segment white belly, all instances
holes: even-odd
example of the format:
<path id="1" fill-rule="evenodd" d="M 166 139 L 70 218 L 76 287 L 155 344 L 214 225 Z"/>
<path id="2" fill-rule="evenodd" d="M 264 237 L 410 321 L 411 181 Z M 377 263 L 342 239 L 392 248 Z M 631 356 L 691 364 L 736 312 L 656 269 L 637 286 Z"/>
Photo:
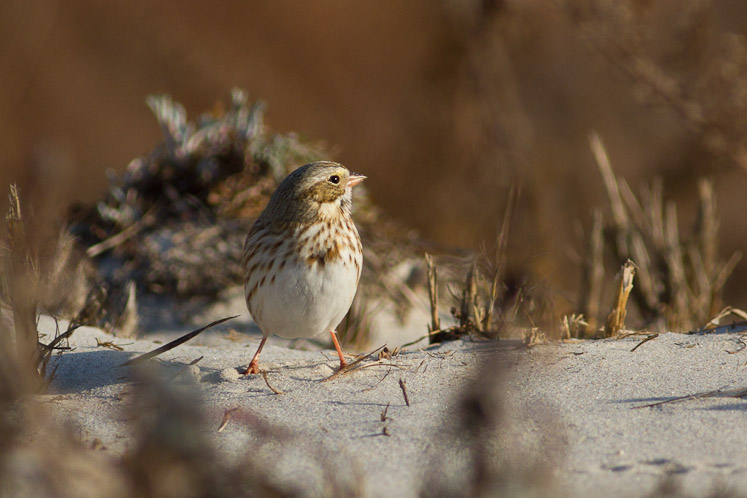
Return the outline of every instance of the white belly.
<path id="1" fill-rule="evenodd" d="M 289 264 L 275 275 L 275 282 L 266 282 L 255 291 L 254 295 L 249 298 L 247 304 L 251 314 L 265 336 L 276 334 L 285 338 L 312 337 L 336 329 L 350 308 L 357 289 L 358 277 L 356 269 L 349 264 L 345 265 L 341 259 L 325 265 L 315 264 L 310 268 L 300 268 L 305 262 Z"/>

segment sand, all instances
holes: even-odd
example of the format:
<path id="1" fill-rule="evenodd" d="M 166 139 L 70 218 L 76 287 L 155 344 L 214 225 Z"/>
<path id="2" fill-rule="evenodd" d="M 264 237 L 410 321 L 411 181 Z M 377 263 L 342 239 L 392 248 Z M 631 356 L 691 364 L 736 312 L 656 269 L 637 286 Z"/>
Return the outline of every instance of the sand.
<path id="1" fill-rule="evenodd" d="M 694 497 L 723 488 L 747 491 L 747 431 L 743 431 L 747 402 L 739 398 L 721 397 L 688 400 L 643 409 L 639 406 L 705 391 L 747 386 L 747 352 L 738 333 L 695 335 L 664 333 L 631 351 L 643 338 L 545 344 L 526 349 L 518 341 L 456 341 L 428 348 L 425 340 L 389 359 L 367 361 L 364 368 L 327 382 L 337 363 L 334 351 L 313 343 L 290 344 L 272 338 L 263 350 L 262 363 L 275 394 L 261 376 L 239 376 L 236 367 L 246 365 L 260 338 L 248 330 L 231 332 L 230 322 L 166 353 L 157 360 L 175 388 L 191 394 L 185 398 L 202 412 L 201 433 L 223 458 L 240 459 L 250 454 L 263 461 L 279 485 L 305 496 L 322 496 L 331 474 L 365 496 L 413 496 L 451 486 L 463 490 L 474 456 L 467 447 L 472 434 L 462 399 L 476 388 L 486 400 L 476 420 L 498 418 L 498 425 L 478 433 L 488 441 L 493 489 L 534 490 L 538 495 L 627 497 L 647 495 L 670 479 Z M 51 393 L 40 396 L 60 419 L 76 423 L 82 442 L 96 441 L 97 450 L 122 455 L 132 444 L 127 408 L 133 387 L 131 369 L 117 366 L 139 353 L 149 352 L 180 331 L 171 330 L 136 341 L 114 337 L 100 330 L 84 327 L 75 332 L 70 344 L 75 349 L 52 360 L 58 367 Z M 50 331 L 53 322 L 45 318 L 40 325 Z M 120 352 L 96 344 L 119 344 Z M 228 410 L 232 414 L 222 430 L 218 430 Z M 404 382 L 410 406 L 406 404 L 400 380 Z"/>
<path id="2" fill-rule="evenodd" d="M 747 414 L 747 401 L 732 397 L 694 399 L 645 408 L 638 407 L 693 394 L 720 389 L 747 387 L 747 351 L 739 333 L 693 335 L 665 333 L 631 351 L 644 337 L 636 336 L 623 339 L 540 346 L 527 352 L 511 371 L 506 398 L 516 412 L 530 414 L 543 410 L 551 413 L 558 431 L 565 436 L 566 443 L 558 475 L 561 487 L 570 496 L 600 496 L 617 497 L 640 496 L 653 490 L 667 477 L 693 496 L 703 496 L 715 489 L 747 490 L 747 434 L 741 430 Z"/>

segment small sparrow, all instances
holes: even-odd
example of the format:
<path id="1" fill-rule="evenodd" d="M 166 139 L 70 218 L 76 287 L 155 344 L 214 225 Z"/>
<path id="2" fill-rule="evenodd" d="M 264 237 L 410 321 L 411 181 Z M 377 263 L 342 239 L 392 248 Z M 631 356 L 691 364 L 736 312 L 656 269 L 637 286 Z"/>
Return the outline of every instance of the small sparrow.
<path id="1" fill-rule="evenodd" d="M 319 161 L 302 166 L 291 173 L 283 180 L 271 197 L 266 207 L 252 227 L 245 241 L 242 261 L 245 295 L 248 310 L 264 335 L 257 350 L 244 374 L 260 373 L 258 361 L 262 349 L 268 337 L 273 333 L 285 338 L 313 337 L 329 331 L 339 357 L 341 369 L 347 364 L 338 342 L 335 330 L 348 311 L 356 293 L 362 266 L 362 243 L 351 216 L 352 188 L 364 180 L 365 176 L 350 172 L 343 166 L 335 162 Z"/>

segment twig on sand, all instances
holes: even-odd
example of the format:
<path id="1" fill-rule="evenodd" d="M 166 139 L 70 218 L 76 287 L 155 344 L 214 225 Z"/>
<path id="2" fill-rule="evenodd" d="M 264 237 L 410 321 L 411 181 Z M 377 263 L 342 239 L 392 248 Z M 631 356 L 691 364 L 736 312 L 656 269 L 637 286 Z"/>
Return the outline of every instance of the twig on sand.
<path id="1" fill-rule="evenodd" d="M 653 334 L 649 335 L 644 339 L 640 341 L 637 345 L 632 348 L 630 352 L 633 352 L 638 348 L 645 343 L 658 337 L 659 336 L 658 332 Z"/>
<path id="2" fill-rule="evenodd" d="M 120 365 L 120 367 L 131 366 L 148 360 L 165 352 L 174 348 L 191 339 L 209 328 L 239 316 L 240 315 L 228 317 L 213 322 L 201 328 L 184 335 L 152 351 L 136 357 Z"/>
<path id="3" fill-rule="evenodd" d="M 407 406 L 410 407 L 410 404 L 408 396 L 406 389 L 406 381 L 404 381 L 401 377 L 399 380 L 399 385 L 403 393 L 404 399 Z"/>
<path id="4" fill-rule="evenodd" d="M 270 390 L 276 394 L 281 395 L 286 393 L 282 391 L 280 391 L 271 386 L 268 379 L 267 372 L 264 369 L 260 372 L 266 384 Z"/>
<path id="5" fill-rule="evenodd" d="M 116 344 L 112 341 L 101 341 L 97 336 L 96 341 L 96 346 L 98 347 L 102 347 L 110 349 L 117 351 L 124 351 L 124 348 L 121 346 Z"/>
<path id="6" fill-rule="evenodd" d="M 380 415 L 380 419 L 383 423 L 384 422 L 388 419 L 387 414 L 390 404 L 388 402 L 385 408 Z"/>
<path id="7" fill-rule="evenodd" d="M 224 415 L 222 421 L 217 430 L 217 432 L 222 432 L 223 430 L 227 425 L 231 417 L 232 413 L 239 410 L 238 406 L 233 408 L 225 410 Z"/>
<path id="8" fill-rule="evenodd" d="M 648 408 L 676 402 L 698 399 L 717 397 L 747 398 L 747 387 L 733 389 L 727 390 L 723 388 L 705 392 L 692 394 L 649 404 L 632 407 L 633 409 Z"/>
<path id="9" fill-rule="evenodd" d="M 735 354 L 740 352 L 745 349 L 747 345 L 741 337 L 738 337 L 736 340 L 737 345 L 737 349 L 733 351 L 725 351 L 729 354 Z"/>
<path id="10" fill-rule="evenodd" d="M 359 358 L 353 362 L 347 365 L 336 372 L 326 379 L 322 380 L 322 382 L 326 382 L 332 380 L 337 377 L 346 374 L 352 370 L 357 369 L 362 362 L 378 352 L 383 349 L 387 345 L 383 345 L 369 353 Z"/>
<path id="11" fill-rule="evenodd" d="M 376 388 L 392 371 L 391 367 L 378 382 L 374 385 L 368 388 L 362 390 L 361 392 L 367 392 L 372 390 Z"/>

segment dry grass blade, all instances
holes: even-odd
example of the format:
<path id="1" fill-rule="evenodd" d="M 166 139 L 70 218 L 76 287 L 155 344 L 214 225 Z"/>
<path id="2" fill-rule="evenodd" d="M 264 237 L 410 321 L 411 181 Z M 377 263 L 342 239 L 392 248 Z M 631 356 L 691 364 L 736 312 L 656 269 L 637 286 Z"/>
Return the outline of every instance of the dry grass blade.
<path id="1" fill-rule="evenodd" d="M 632 407 L 632 409 L 650 408 L 667 404 L 674 403 L 687 400 L 695 399 L 699 399 L 705 397 L 703 394 L 709 394 L 707 393 L 700 394 L 696 394 L 683 396 L 657 402 L 644 405 L 636 406 Z"/>
<path id="2" fill-rule="evenodd" d="M 590 146 L 595 157 L 608 198 L 612 219 L 606 228 L 610 236 L 605 239 L 617 260 L 631 260 L 636 262 L 636 287 L 632 290 L 633 302 L 647 327 L 652 325 L 669 330 L 691 330 L 701 324 L 722 307 L 721 298 L 726 280 L 742 256 L 737 252 L 724 261 L 720 259 L 718 253 L 718 219 L 712 181 L 701 180 L 698 186 L 699 210 L 694 232 L 688 240 L 681 233 L 675 203 L 664 203 L 662 182 L 656 178 L 649 187 L 643 189 L 640 203 L 624 180 L 615 177 L 607 153 L 599 136 L 594 132 L 590 137 Z M 600 237 L 599 220 L 595 215 L 588 247 L 581 305 L 589 322 L 595 324 L 594 301 L 602 292 L 591 291 L 598 283 L 596 272 L 601 265 L 599 242 Z M 608 336 L 610 331 L 607 326 L 605 330 Z"/>
<path id="3" fill-rule="evenodd" d="M 480 281 L 480 287 L 484 290 L 486 286 L 485 281 L 477 271 L 475 265 L 475 270 L 473 278 L 473 282 L 475 286 L 475 292 L 472 304 L 472 314 L 475 330 L 480 333 L 486 333 L 485 325 L 485 321 L 488 308 L 493 306 L 492 302 L 490 303 L 486 303 L 483 307 L 479 301 L 480 294 L 477 290 L 477 282 Z M 491 298 L 488 295 L 488 300 Z"/>
<path id="4" fill-rule="evenodd" d="M 645 211 L 625 181 L 620 178 L 619 185 L 626 206 L 629 211 L 632 222 L 626 229 L 625 237 L 629 240 L 627 252 L 618 252 L 618 258 L 626 257 L 635 261 L 638 268 L 638 294 L 647 309 L 654 309 L 658 306 L 660 297 L 658 293 L 659 285 L 656 280 L 656 269 L 653 262 L 659 259 L 658 253 L 664 246 L 662 203 L 662 188 L 660 180 L 654 179 L 650 188 L 643 190 L 643 204 L 648 211 Z M 650 254 L 651 241 L 653 241 L 653 249 L 656 253 Z"/>
<path id="5" fill-rule="evenodd" d="M 711 302 L 715 304 L 720 301 L 720 297 L 727 280 L 743 257 L 741 252 L 736 252 L 724 263 L 723 263 L 720 269 L 716 269 L 716 272 L 712 282 L 711 291 L 713 295 Z"/>
<path id="6" fill-rule="evenodd" d="M 184 335 L 152 351 L 134 358 L 120 365 L 120 367 L 131 366 L 148 360 L 174 348 L 193 338 L 204 331 L 212 327 L 237 317 L 240 315 L 234 315 L 236 316 L 227 317 L 213 322 L 201 328 Z"/>
<path id="7" fill-rule="evenodd" d="M 111 341 L 101 341 L 97 336 L 96 341 L 96 346 L 105 348 L 117 351 L 124 351 L 124 348 L 118 345 Z"/>
<path id="8" fill-rule="evenodd" d="M 495 306 L 499 296 L 499 283 L 504 273 L 504 268 L 506 264 L 508 245 L 508 238 L 510 230 L 510 225 L 514 210 L 518 201 L 520 193 L 520 187 L 513 183 L 511 186 L 501 227 L 496 238 L 496 245 L 493 262 L 493 276 L 488 294 L 488 302 L 486 303 L 482 330 L 488 332 L 493 330 L 493 314 Z"/>
<path id="9" fill-rule="evenodd" d="M 39 296 L 39 307 L 49 313 L 70 316 L 76 314 L 85 306 L 87 295 L 91 292 L 92 274 L 90 261 L 78 252 L 78 240 L 65 226 L 59 230 L 51 258 L 45 258 L 44 264 L 40 264 L 40 285 L 38 290 Z M 94 323 L 90 320 L 81 320 L 81 322 Z"/>
<path id="10" fill-rule="evenodd" d="M 675 205 L 671 203 L 666 206 L 665 213 L 665 241 L 664 256 L 669 270 L 668 275 L 669 279 L 668 286 L 672 297 L 670 303 L 673 312 L 669 314 L 667 326 L 673 330 L 678 330 L 690 321 L 690 309 L 687 303 L 691 302 L 682 252 L 679 240 L 676 209 Z"/>
<path id="11" fill-rule="evenodd" d="M 453 286 L 446 286 L 455 302 L 450 311 L 457 322 L 454 326 L 442 328 L 439 313 L 438 278 L 437 267 L 432 256 L 425 252 L 426 271 L 430 302 L 431 319 L 428 328 L 428 334 L 401 347 L 405 347 L 416 343 L 425 338 L 432 344 L 458 339 L 462 336 L 475 333 L 490 338 L 497 339 L 501 330 L 516 318 L 516 314 L 524 301 L 524 287 L 520 283 L 518 289 L 502 282 L 505 274 L 509 229 L 514 210 L 518 201 L 520 190 L 515 183 L 510 188 L 502 223 L 497 232 L 493 254 L 490 258 L 485 250 L 466 259 L 461 258 L 457 264 L 451 267 L 447 266 L 445 274 L 449 284 L 457 282 L 460 273 L 464 270 L 465 262 L 470 261 L 462 282 Z M 511 305 L 515 306 L 513 316 L 508 310 Z"/>
<path id="12" fill-rule="evenodd" d="M 476 258 L 473 258 L 470 269 L 467 274 L 465 285 L 463 291 L 461 304 L 460 325 L 463 329 L 468 329 L 470 322 L 470 316 L 474 317 L 474 325 L 479 331 L 479 314 L 477 302 L 477 281 L 478 277 L 477 262 Z"/>
<path id="13" fill-rule="evenodd" d="M 438 291 L 437 270 L 433 262 L 432 255 L 426 252 L 424 257 L 426 262 L 427 278 L 430 304 L 431 318 L 431 323 L 429 328 L 429 332 L 440 330 L 440 321 L 438 307 Z"/>
<path id="14" fill-rule="evenodd" d="M 585 319 L 584 315 L 580 314 L 571 314 L 563 316 L 561 323 L 562 339 L 578 338 L 582 338 L 586 336 L 589 330 L 593 330 Z"/>
<path id="15" fill-rule="evenodd" d="M 43 391 L 52 379 L 57 368 L 47 375 L 47 365 L 55 350 L 60 350 L 59 343 L 71 335 L 75 328 L 72 324 L 66 332 L 58 336 L 48 345 L 40 343 L 37 328 L 37 320 L 39 303 L 42 293 L 41 280 L 47 281 L 52 275 L 46 275 L 42 280 L 38 256 L 29 236 L 29 228 L 22 215 L 19 193 L 15 185 L 10 185 L 9 210 L 6 216 L 8 243 L 0 255 L 0 298 L 5 299 L 10 305 L 14 324 L 0 331 L 0 351 L 2 367 L 0 373 L 5 378 L 9 379 L 15 394 L 31 391 Z"/>
<path id="16" fill-rule="evenodd" d="M 703 327 L 692 331 L 689 333 L 699 333 L 715 331 L 720 328 L 727 327 L 731 329 L 738 327 L 746 322 L 732 323 L 724 326 L 720 326 L 721 320 L 730 315 L 734 315 L 739 317 L 743 320 L 747 321 L 747 312 L 742 310 L 727 306 L 706 323 Z"/>
<path id="17" fill-rule="evenodd" d="M 546 334 L 541 330 L 537 327 L 531 327 L 522 333 L 522 340 L 525 346 L 529 348 L 533 347 L 540 344 L 544 344 L 548 342 Z"/>
<path id="18" fill-rule="evenodd" d="M 619 276 L 619 282 L 616 295 L 615 303 L 607 319 L 605 326 L 605 336 L 610 337 L 618 334 L 623 328 L 627 310 L 628 299 L 633 288 L 633 281 L 635 273 L 635 266 L 633 262 L 629 260 L 622 266 Z"/>
<path id="19" fill-rule="evenodd" d="M 45 390 L 54 377 L 56 368 L 49 374 L 46 368 L 54 352 L 70 349 L 59 345 L 63 340 L 67 340 L 82 322 L 74 320 L 70 322 L 66 331 L 61 333 L 56 319 L 55 337 L 47 344 L 40 342 L 37 323 L 40 310 L 50 311 L 59 310 L 71 306 L 78 308 L 85 293 L 80 285 L 85 283 L 84 264 L 73 256 L 74 243 L 71 235 L 64 229 L 60 231 L 52 257 L 45 259 L 45 265 L 41 264 L 33 237 L 38 231 L 22 215 L 19 193 L 15 185 L 11 185 L 9 197 L 10 205 L 6 218 L 8 239 L 7 244 L 0 246 L 0 300 L 9 304 L 12 315 L 12 325 L 0 328 L 0 377 L 10 379 L 15 393 Z"/>
<path id="20" fill-rule="evenodd" d="M 697 243 L 703 260 L 703 265 L 706 275 L 711 275 L 718 264 L 718 236 L 719 224 L 717 218 L 717 209 L 715 196 L 713 188 L 713 182 L 702 178 L 698 183 L 699 200 L 698 217 L 696 224 Z"/>
<path id="21" fill-rule="evenodd" d="M 332 380 L 349 372 L 359 367 L 361 363 L 375 354 L 376 354 L 386 346 L 384 345 L 379 347 L 367 354 L 357 359 L 353 362 L 347 365 L 336 372 L 330 376 L 321 381 L 326 382 Z"/>
<path id="22" fill-rule="evenodd" d="M 402 391 L 405 402 L 407 407 L 410 407 L 410 403 L 406 388 L 406 383 L 401 377 L 399 380 L 399 385 Z"/>
<path id="23" fill-rule="evenodd" d="M 69 350 L 69 347 L 61 347 L 57 345 L 64 340 L 68 339 L 81 324 L 75 325 L 70 323 L 66 332 L 59 334 L 48 344 L 38 343 L 38 355 L 36 358 L 36 370 L 42 380 L 40 391 L 45 391 L 48 386 L 54 378 L 59 364 L 55 366 L 51 373 L 47 374 L 47 366 L 55 350 Z"/>
<path id="24" fill-rule="evenodd" d="M 630 225 L 630 221 L 624 206 L 618 185 L 606 150 L 599 135 L 595 132 L 592 132 L 589 137 L 591 149 L 599 168 L 609 199 L 614 222 L 617 227 L 624 228 Z M 618 246 L 627 246 L 626 240 L 621 236 L 625 230 L 621 230 L 617 240 Z"/>
<path id="25" fill-rule="evenodd" d="M 276 394 L 281 395 L 286 393 L 278 390 L 271 386 L 268 379 L 267 372 L 264 369 L 260 372 L 266 384 L 271 391 Z"/>
<path id="26" fill-rule="evenodd" d="M 692 394 L 661 401 L 654 403 L 632 407 L 634 409 L 649 408 L 683 401 L 716 397 L 722 397 L 743 398 L 747 397 L 747 387 L 739 388 L 726 390 L 725 388 L 715 390 Z"/>
<path id="27" fill-rule="evenodd" d="M 583 285 L 580 300 L 582 304 L 583 316 L 588 317 L 586 321 L 587 325 L 586 329 L 581 328 L 575 329 L 575 335 L 571 333 L 570 337 L 585 337 L 587 333 L 594 334 L 598 328 L 597 318 L 600 307 L 600 300 L 604 275 L 603 248 L 604 241 L 603 236 L 603 219 L 601 211 L 594 210 L 588 250 L 589 256 L 585 259 Z"/>
<path id="28" fill-rule="evenodd" d="M 235 407 L 230 409 L 225 410 L 223 418 L 217 430 L 217 432 L 221 432 L 224 430 L 231 418 L 231 414 L 239 410 L 239 408 Z"/>
<path id="29" fill-rule="evenodd" d="M 22 358 L 30 358 L 39 353 L 38 348 L 38 337 L 36 323 L 38 276 L 38 264 L 28 241 L 25 224 L 23 219 L 18 191 L 16 185 L 10 185 L 9 204 L 9 210 L 6 219 L 8 235 L 8 254 L 5 260 L 4 277 L 4 292 L 9 299 L 13 314 L 13 336 L 7 346 Z"/>
<path id="30" fill-rule="evenodd" d="M 427 334 L 422 336 L 419 338 L 404 344 L 399 347 L 402 349 L 411 346 L 427 338 L 431 338 L 438 334 L 449 333 L 455 328 L 451 328 L 442 330 L 435 330 L 431 331 Z"/>
<path id="31" fill-rule="evenodd" d="M 398 355 L 400 351 L 400 347 L 396 347 L 392 350 L 389 350 L 386 346 L 379 352 L 378 357 L 379 360 L 387 359 L 391 360 L 392 358 L 393 357 Z"/>
<path id="32" fill-rule="evenodd" d="M 123 310 L 117 318 L 114 326 L 114 330 L 117 336 L 128 338 L 136 338 L 140 330 L 140 319 L 137 304 L 137 287 L 134 281 L 130 280 L 126 286 L 126 300 Z"/>

